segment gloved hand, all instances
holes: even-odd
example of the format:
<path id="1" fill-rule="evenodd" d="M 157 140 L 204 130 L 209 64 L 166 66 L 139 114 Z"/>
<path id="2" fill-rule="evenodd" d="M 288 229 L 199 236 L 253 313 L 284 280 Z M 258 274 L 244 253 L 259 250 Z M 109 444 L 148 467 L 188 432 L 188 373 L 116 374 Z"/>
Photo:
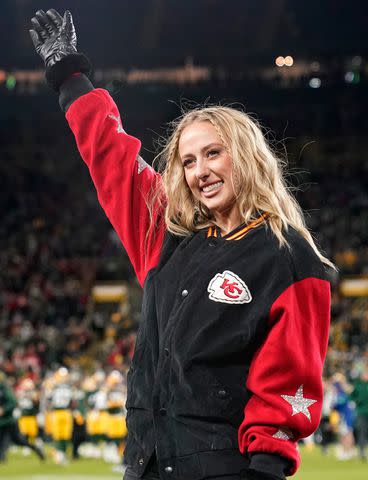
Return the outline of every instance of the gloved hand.
<path id="1" fill-rule="evenodd" d="M 30 30 L 30 35 L 36 50 L 43 60 L 46 67 L 50 67 L 68 55 L 77 53 L 76 44 L 77 46 L 77 38 L 71 13 L 68 11 L 65 12 L 63 18 L 55 9 L 49 9 L 46 13 L 42 10 L 37 11 L 35 16 L 30 20 L 34 28 Z"/>
<path id="2" fill-rule="evenodd" d="M 84 73 L 88 75 L 92 69 L 89 61 L 84 55 L 77 53 L 77 38 L 71 13 L 67 10 L 62 17 L 55 9 L 50 9 L 46 13 L 42 10 L 38 10 L 31 21 L 33 27 L 30 31 L 30 35 L 36 50 L 43 60 L 46 67 L 46 78 L 48 83 L 57 91 L 59 91 L 61 84 L 74 73 Z"/>

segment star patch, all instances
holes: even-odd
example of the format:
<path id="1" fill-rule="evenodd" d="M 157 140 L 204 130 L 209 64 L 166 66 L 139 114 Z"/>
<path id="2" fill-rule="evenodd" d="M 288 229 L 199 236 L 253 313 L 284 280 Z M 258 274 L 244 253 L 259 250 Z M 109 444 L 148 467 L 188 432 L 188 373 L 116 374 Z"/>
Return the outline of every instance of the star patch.
<path id="1" fill-rule="evenodd" d="M 282 398 L 289 403 L 292 407 L 292 416 L 301 413 L 307 417 L 311 422 L 311 416 L 308 407 L 317 402 L 317 400 L 315 400 L 303 397 L 303 385 L 301 385 L 296 392 L 295 396 L 281 395 Z"/>
<path id="2" fill-rule="evenodd" d="M 124 129 L 123 129 L 121 120 L 120 116 L 114 116 L 113 114 L 109 114 L 108 117 L 109 118 L 110 118 L 117 122 L 117 133 L 125 133 Z"/>
<path id="3" fill-rule="evenodd" d="M 242 304 L 251 302 L 252 297 L 248 288 L 244 281 L 236 274 L 227 270 L 222 273 L 217 273 L 210 281 L 207 290 L 209 293 L 209 299 L 217 302 L 233 304 Z"/>
<path id="4" fill-rule="evenodd" d="M 138 174 L 142 173 L 142 171 L 146 168 L 150 166 L 143 160 L 143 159 L 139 154 L 137 157 L 138 170 Z"/>
<path id="5" fill-rule="evenodd" d="M 287 432 L 284 430 L 279 429 L 272 437 L 275 438 L 287 441 L 293 438 L 293 435 L 289 431 Z"/>

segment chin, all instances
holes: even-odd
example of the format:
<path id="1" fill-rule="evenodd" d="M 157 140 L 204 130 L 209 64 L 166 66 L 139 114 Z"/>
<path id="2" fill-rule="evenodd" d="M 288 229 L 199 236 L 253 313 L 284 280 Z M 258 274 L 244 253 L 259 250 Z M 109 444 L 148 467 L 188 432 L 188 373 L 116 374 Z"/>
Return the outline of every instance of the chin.
<path id="1" fill-rule="evenodd" d="M 221 202 L 207 202 L 204 204 L 212 214 L 215 212 L 225 212 L 231 209 L 231 207 Z"/>
<path id="2" fill-rule="evenodd" d="M 215 214 L 215 212 L 216 212 L 224 216 L 229 215 L 233 208 L 235 203 L 233 199 L 226 202 L 224 201 L 219 201 L 219 199 L 214 199 L 211 203 L 210 201 L 204 202 L 202 201 L 201 203 L 206 206 L 211 213 L 211 214 Z"/>

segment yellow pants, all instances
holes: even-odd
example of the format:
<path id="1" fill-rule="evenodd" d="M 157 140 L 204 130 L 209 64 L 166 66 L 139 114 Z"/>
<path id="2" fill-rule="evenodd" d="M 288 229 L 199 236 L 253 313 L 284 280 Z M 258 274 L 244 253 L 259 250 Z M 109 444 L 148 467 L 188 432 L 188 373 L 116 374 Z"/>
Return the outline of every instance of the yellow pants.
<path id="1" fill-rule="evenodd" d="M 98 429 L 98 433 L 102 435 L 107 435 L 108 431 L 109 421 L 109 415 L 107 411 L 101 411 L 99 420 Z"/>
<path id="2" fill-rule="evenodd" d="M 35 416 L 21 416 L 18 421 L 19 427 L 20 432 L 24 435 L 31 438 L 34 438 L 38 436 L 38 428 L 37 421 Z"/>
<path id="3" fill-rule="evenodd" d="M 109 414 L 109 419 L 108 424 L 107 435 L 109 439 L 123 438 L 127 435 L 127 431 L 126 422 L 124 416 L 121 414 Z"/>
<path id="4" fill-rule="evenodd" d="M 88 435 L 89 435 L 93 436 L 98 434 L 99 426 L 99 417 L 100 413 L 96 410 L 92 410 L 87 413 L 86 420 L 86 427 Z"/>
<path id="5" fill-rule="evenodd" d="M 44 431 L 47 436 L 52 436 L 52 425 L 53 411 L 45 411 L 44 418 Z"/>
<path id="6" fill-rule="evenodd" d="M 70 410 L 54 410 L 52 413 L 52 438 L 54 441 L 65 440 L 70 440 L 72 435 L 73 421 L 72 414 Z"/>

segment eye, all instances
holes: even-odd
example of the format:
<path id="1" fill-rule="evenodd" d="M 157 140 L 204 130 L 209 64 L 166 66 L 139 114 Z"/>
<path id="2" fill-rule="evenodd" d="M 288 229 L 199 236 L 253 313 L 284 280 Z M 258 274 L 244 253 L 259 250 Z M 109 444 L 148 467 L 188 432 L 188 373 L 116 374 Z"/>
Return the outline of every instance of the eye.
<path id="1" fill-rule="evenodd" d="M 207 156 L 210 157 L 212 157 L 218 155 L 219 153 L 219 151 L 217 150 L 210 150 L 207 152 Z"/>
<path id="2" fill-rule="evenodd" d="M 184 168 L 189 166 L 192 162 L 193 164 L 193 159 L 189 158 L 188 157 L 185 161 L 184 159 L 183 166 Z"/>

